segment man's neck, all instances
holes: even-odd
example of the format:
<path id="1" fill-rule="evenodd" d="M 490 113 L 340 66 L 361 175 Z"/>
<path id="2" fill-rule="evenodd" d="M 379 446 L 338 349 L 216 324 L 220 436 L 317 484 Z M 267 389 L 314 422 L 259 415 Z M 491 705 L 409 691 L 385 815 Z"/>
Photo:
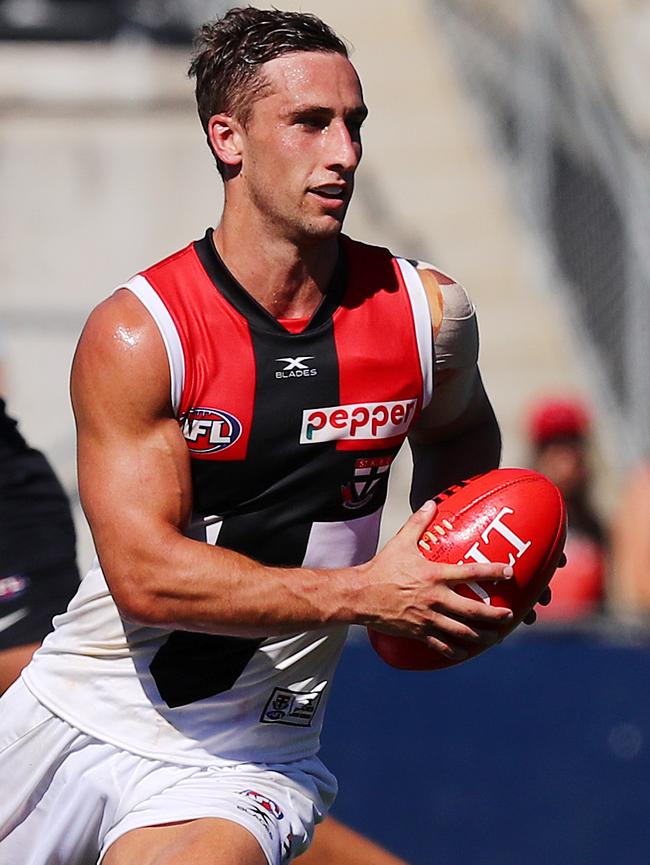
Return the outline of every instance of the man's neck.
<path id="1" fill-rule="evenodd" d="M 223 219 L 213 233 L 215 246 L 226 266 L 238 282 L 270 313 L 277 318 L 309 318 L 319 305 L 333 275 L 338 257 L 338 236 L 299 246 L 283 238 L 259 236 L 256 232 L 244 232 L 231 226 Z"/>

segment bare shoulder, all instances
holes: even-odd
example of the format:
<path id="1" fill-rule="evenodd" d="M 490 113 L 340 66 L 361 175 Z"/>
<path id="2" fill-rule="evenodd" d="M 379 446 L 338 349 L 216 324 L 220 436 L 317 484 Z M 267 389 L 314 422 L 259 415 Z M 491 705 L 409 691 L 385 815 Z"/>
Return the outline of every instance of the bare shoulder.
<path id="1" fill-rule="evenodd" d="M 93 403 L 96 415 L 109 407 L 112 416 L 119 406 L 123 414 L 144 412 L 170 413 L 170 374 L 164 345 L 156 324 L 141 302 L 128 289 L 122 289 L 106 299 L 92 311 L 81 334 L 73 362 L 71 381 L 72 398 L 76 414 L 89 400 Z"/>
<path id="2" fill-rule="evenodd" d="M 121 358 L 134 360 L 146 353 L 154 363 L 157 355 L 163 362 L 165 358 L 164 346 L 153 319 L 144 306 L 132 292 L 127 289 L 121 289 L 102 301 L 91 313 L 83 329 L 75 359 L 92 360 L 96 363 L 110 359 L 118 363 Z"/>
<path id="3" fill-rule="evenodd" d="M 156 324 L 140 301 L 128 290 L 120 290 L 97 306 L 91 314 L 81 335 L 73 363 L 71 382 L 72 401 L 77 427 L 77 459 L 80 497 L 107 580 L 121 609 L 136 620 L 142 609 L 133 601 L 139 597 L 131 578 L 134 573 L 141 575 L 141 568 L 133 569 L 151 537 L 159 537 L 170 528 L 174 532 L 187 523 L 191 509 L 191 481 L 188 452 L 171 404 L 169 365 L 163 341 Z"/>

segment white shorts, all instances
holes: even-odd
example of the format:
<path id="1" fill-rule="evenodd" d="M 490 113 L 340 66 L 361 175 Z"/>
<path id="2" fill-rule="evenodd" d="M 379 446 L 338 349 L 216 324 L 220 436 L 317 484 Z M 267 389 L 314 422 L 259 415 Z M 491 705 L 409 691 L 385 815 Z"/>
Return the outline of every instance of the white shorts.
<path id="1" fill-rule="evenodd" d="M 115 841 L 131 829 L 202 817 L 226 818 L 246 828 L 256 838 L 271 865 L 289 862 L 309 846 L 315 824 L 324 817 L 336 793 L 336 778 L 314 757 L 278 765 L 239 764 L 223 767 L 190 767 L 145 758 L 119 749 L 83 733 L 57 717 L 36 700 L 20 679 L 0 700 L 0 775 L 3 789 L 0 798 L 0 865 L 96 865 Z"/>

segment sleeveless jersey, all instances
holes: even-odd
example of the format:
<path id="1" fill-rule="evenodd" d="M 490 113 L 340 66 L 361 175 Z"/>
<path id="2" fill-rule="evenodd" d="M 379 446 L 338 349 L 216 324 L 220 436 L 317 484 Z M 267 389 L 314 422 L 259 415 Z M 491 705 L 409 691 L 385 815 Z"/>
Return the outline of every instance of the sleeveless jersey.
<path id="1" fill-rule="evenodd" d="M 234 550 L 270 565 L 336 568 L 365 562 L 375 554 L 390 465 L 415 419 L 431 399 L 433 380 L 432 322 L 425 290 L 413 265 L 383 250 L 343 238 L 336 274 L 316 313 L 301 333 L 290 332 L 236 282 L 219 257 L 209 229 L 205 237 L 131 279 L 126 285 L 145 305 L 160 330 L 169 359 L 173 407 L 191 457 L 193 512 L 189 536 Z M 276 762 L 302 758 L 317 752 L 325 704 L 346 631 L 343 626 L 256 640 L 143 627 L 121 619 L 97 562 L 23 677 L 42 703 L 83 731 L 139 754 L 191 764 L 242 761 Z"/>

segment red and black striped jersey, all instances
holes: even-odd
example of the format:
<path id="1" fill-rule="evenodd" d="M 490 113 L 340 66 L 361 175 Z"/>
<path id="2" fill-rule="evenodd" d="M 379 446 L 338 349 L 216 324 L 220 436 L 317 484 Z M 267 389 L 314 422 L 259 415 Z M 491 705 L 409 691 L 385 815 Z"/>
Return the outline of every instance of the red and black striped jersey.
<path id="1" fill-rule="evenodd" d="M 412 302 L 399 263 L 386 251 L 344 239 L 338 268 L 317 312 L 299 333 L 293 333 L 275 319 L 239 285 L 221 262 L 209 232 L 205 238 L 143 273 L 128 285 L 154 313 L 169 347 L 175 408 L 191 457 L 196 525 L 220 518 L 219 543 L 277 565 L 301 564 L 313 521 L 335 521 L 376 511 L 385 498 L 387 474 L 367 492 L 353 486 L 358 460 L 366 460 L 367 468 L 388 466 L 431 392 L 432 336 L 429 314 L 423 309 L 425 324 L 419 336 Z M 152 290 L 165 309 L 149 303 Z"/>
<path id="2" fill-rule="evenodd" d="M 385 250 L 342 238 L 336 272 L 314 316 L 300 327 L 274 319 L 234 278 L 220 259 L 209 229 L 205 237 L 132 278 L 126 285 L 144 304 L 160 329 L 169 360 L 172 404 L 191 457 L 194 507 L 189 536 L 243 553 L 269 565 L 339 568 L 369 560 L 376 551 L 390 465 L 413 423 L 432 397 L 434 356 L 431 315 L 426 293 L 415 266 Z M 215 758 L 272 761 L 295 759 L 315 752 L 327 694 L 346 630 L 341 628 L 256 640 L 139 627 L 120 620 L 97 566 L 33 664 L 29 676 L 37 696 L 75 725 L 129 750 L 191 762 L 210 762 Z M 88 699 L 66 712 L 48 680 L 59 658 L 67 655 L 88 684 L 113 672 L 120 685 L 104 707 L 101 727 Z M 89 620 L 96 616 L 93 647 L 78 645 L 88 640 Z M 157 730 L 155 750 L 151 745 L 151 729 Z"/>

